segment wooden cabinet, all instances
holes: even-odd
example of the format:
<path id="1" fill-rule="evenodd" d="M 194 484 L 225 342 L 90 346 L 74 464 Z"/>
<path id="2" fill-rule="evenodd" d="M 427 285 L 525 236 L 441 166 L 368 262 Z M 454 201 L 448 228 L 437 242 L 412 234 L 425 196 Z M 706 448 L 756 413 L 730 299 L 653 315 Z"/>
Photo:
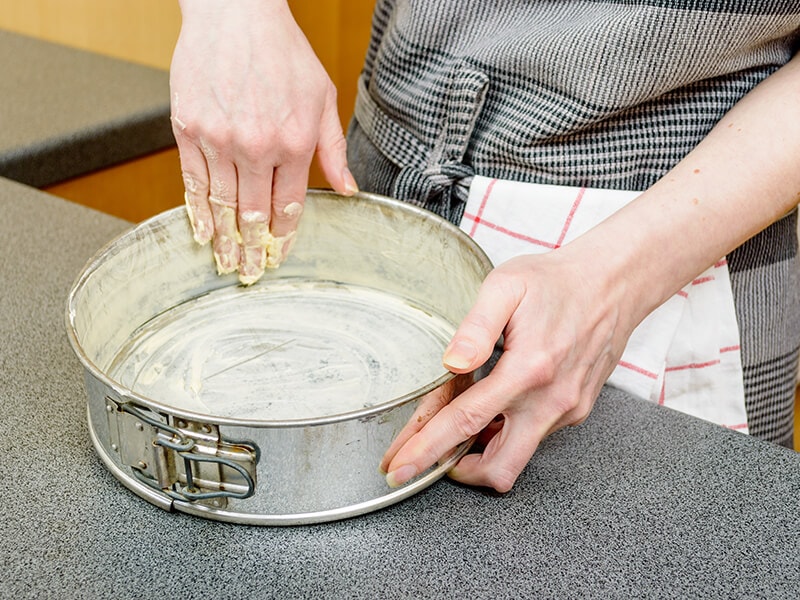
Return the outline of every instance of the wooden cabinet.
<path id="1" fill-rule="evenodd" d="M 177 149 L 174 147 L 131 160 L 121 164 L 97 171 L 46 187 L 45 191 L 55 195 L 130 221 L 138 222 L 182 203 L 184 192 Z"/>

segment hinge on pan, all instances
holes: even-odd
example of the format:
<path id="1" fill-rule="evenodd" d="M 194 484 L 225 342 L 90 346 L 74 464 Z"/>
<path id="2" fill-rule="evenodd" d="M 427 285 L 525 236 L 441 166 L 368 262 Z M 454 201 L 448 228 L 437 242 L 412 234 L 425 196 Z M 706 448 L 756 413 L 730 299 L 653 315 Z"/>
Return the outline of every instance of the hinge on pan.
<path id="1" fill-rule="evenodd" d="M 131 468 L 136 478 L 175 499 L 206 504 L 215 508 L 226 508 L 228 498 L 244 499 L 254 495 L 256 482 L 256 467 L 259 456 L 258 448 L 254 444 L 221 439 L 218 425 L 178 418 L 129 403 L 121 403 L 106 397 L 106 409 L 108 417 L 111 449 L 119 454 L 120 461 Z"/>

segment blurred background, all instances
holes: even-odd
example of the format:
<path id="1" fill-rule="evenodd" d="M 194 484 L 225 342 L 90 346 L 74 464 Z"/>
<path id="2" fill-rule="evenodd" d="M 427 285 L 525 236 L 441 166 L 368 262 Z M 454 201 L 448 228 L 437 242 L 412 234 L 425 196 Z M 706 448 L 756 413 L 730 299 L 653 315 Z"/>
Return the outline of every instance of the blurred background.
<path id="1" fill-rule="evenodd" d="M 168 71 L 173 49 L 180 29 L 181 17 L 177 0 L 0 0 L 0 29 L 6 30 Z M 183 192 L 177 149 L 171 148 L 106 169 L 47 187 L 46 191 L 133 221 L 138 221 L 182 202 Z M 289 0 L 290 8 L 338 89 L 338 108 L 344 129 L 352 114 L 356 85 L 367 46 L 374 0 Z M 310 187 L 329 187 L 318 167 L 313 165 L 309 183 Z M 119 198 L 130 190 L 135 191 L 136 197 L 129 200 Z M 104 204 L 105 199 L 112 199 L 113 204 Z"/>

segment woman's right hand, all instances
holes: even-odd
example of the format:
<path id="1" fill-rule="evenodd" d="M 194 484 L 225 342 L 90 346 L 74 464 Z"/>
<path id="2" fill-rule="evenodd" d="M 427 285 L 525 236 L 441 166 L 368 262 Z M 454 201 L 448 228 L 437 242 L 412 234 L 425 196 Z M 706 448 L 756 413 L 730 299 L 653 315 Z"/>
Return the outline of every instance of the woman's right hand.
<path id="1" fill-rule="evenodd" d="M 337 111 L 335 87 L 292 16 L 285 0 L 238 0 L 232 3 L 215 0 L 180 0 L 183 23 L 172 61 L 170 78 L 172 126 L 179 150 L 189 215 L 197 242 L 212 242 L 219 273 L 238 271 L 242 283 L 254 283 L 268 266 L 277 266 L 286 255 L 303 209 L 310 165 L 316 150 L 320 166 L 333 189 L 348 196 L 358 190 L 346 163 L 346 145 Z"/>

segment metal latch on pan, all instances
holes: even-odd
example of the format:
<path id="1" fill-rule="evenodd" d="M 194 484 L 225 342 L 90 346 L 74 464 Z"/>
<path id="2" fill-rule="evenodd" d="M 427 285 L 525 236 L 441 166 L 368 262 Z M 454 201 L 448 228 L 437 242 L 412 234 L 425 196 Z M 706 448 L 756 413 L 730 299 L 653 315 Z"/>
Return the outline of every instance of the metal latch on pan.
<path id="1" fill-rule="evenodd" d="M 148 408 L 106 399 L 111 449 L 118 454 L 121 462 L 132 469 L 133 475 L 144 483 L 175 499 L 206 504 L 215 508 L 226 508 L 228 498 L 244 499 L 254 495 L 256 482 L 256 466 L 259 456 L 258 448 L 253 444 L 222 439 L 217 425 L 186 420 L 155 412 Z"/>

